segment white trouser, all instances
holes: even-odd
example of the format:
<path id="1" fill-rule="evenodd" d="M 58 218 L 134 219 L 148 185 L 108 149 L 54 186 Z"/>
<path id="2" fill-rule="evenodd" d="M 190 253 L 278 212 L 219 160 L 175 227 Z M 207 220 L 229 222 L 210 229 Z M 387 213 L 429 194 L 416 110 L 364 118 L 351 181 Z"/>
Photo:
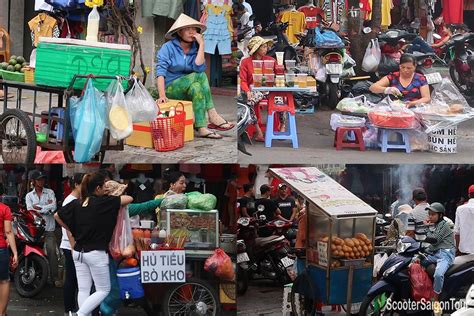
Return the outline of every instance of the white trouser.
<path id="1" fill-rule="evenodd" d="M 78 316 L 88 316 L 93 310 L 97 308 L 110 292 L 111 285 L 110 284 L 109 257 L 105 251 L 95 251 L 80 253 L 82 252 L 73 251 L 73 256 L 78 283 L 78 301 L 79 309 L 77 313 Z M 94 282 L 96 292 L 91 295 L 91 289 Z"/>

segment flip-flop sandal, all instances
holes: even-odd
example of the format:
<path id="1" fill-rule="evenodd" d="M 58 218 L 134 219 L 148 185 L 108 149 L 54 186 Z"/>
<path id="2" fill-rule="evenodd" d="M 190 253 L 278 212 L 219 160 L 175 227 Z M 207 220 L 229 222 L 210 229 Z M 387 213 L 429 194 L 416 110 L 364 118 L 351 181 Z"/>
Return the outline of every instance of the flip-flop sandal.
<path id="1" fill-rule="evenodd" d="M 206 126 L 210 129 L 213 129 L 221 131 L 227 131 L 232 129 L 233 127 L 234 129 L 235 124 L 230 124 L 226 119 L 224 122 L 218 125 L 211 123 Z M 223 127 L 221 126 L 225 125 L 227 124 L 230 126 L 228 127 Z"/>
<path id="2" fill-rule="evenodd" d="M 222 139 L 223 137 L 214 132 L 210 132 L 210 133 L 203 135 L 198 135 L 199 138 L 217 139 Z M 211 137 L 211 135 L 214 135 L 218 137 Z"/>

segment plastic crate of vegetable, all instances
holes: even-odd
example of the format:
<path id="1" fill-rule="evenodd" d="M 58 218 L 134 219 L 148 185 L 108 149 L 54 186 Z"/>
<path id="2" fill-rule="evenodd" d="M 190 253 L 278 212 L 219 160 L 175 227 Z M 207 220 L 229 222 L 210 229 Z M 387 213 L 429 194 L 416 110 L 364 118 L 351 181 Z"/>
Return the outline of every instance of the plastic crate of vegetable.
<path id="1" fill-rule="evenodd" d="M 3 80 L 20 82 L 24 82 L 24 73 L 14 72 L 4 70 L 0 70 Z"/>

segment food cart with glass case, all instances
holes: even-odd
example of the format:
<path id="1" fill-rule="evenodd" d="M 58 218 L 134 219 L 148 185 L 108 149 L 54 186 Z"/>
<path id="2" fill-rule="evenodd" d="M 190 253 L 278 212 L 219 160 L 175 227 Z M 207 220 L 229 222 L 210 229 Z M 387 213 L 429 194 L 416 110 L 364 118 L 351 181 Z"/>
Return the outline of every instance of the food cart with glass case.
<path id="1" fill-rule="evenodd" d="M 373 244 L 375 229 L 375 217 L 378 212 L 349 191 L 330 177 L 314 167 L 296 167 L 287 168 L 270 169 L 272 173 L 305 199 L 307 212 L 305 264 L 304 271 L 308 285 L 300 282 L 303 278 L 298 277 L 293 284 L 301 283 L 295 287 L 295 291 L 305 295 L 307 300 L 311 299 L 313 308 L 318 303 L 325 305 L 345 305 L 347 310 L 351 311 L 352 302 L 361 302 L 372 284 L 373 258 Z"/>

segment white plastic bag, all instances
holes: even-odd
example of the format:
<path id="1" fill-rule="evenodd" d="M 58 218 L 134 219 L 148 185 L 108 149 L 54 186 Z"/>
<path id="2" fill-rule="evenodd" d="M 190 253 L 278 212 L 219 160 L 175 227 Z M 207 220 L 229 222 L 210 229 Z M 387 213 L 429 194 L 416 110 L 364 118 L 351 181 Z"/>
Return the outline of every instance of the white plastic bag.
<path id="1" fill-rule="evenodd" d="M 317 58 L 317 71 L 315 75 L 315 79 L 318 81 L 325 82 L 326 80 L 326 68 L 323 64 L 322 61 L 322 59 L 319 55 Z"/>
<path id="2" fill-rule="evenodd" d="M 346 115 L 339 114 L 334 112 L 331 116 L 330 121 L 330 125 L 333 131 L 336 131 L 338 127 L 364 127 L 366 122 L 365 118 Z"/>
<path id="3" fill-rule="evenodd" d="M 107 113 L 108 127 L 110 131 L 112 137 L 116 140 L 121 140 L 126 138 L 131 135 L 133 131 L 132 118 L 128 110 L 127 104 L 125 98 L 124 91 L 120 80 L 118 79 L 110 84 L 107 90 L 107 96 L 108 108 Z"/>
<path id="4" fill-rule="evenodd" d="M 362 66 L 362 70 L 366 72 L 372 72 L 376 71 L 381 59 L 381 52 L 378 40 L 376 39 L 372 39 L 367 48 L 363 59 Z"/>
<path id="5" fill-rule="evenodd" d="M 134 83 L 132 88 L 128 92 L 125 97 L 126 102 L 128 110 L 132 117 L 132 121 L 133 123 L 154 121 L 157 117 L 158 111 L 157 105 L 150 94 L 140 81 L 134 78 Z"/>
<path id="6" fill-rule="evenodd" d="M 378 274 L 381 268 L 385 262 L 388 258 L 388 256 L 385 252 L 385 254 L 378 254 L 374 255 L 373 275 L 373 277 L 377 277 Z"/>

